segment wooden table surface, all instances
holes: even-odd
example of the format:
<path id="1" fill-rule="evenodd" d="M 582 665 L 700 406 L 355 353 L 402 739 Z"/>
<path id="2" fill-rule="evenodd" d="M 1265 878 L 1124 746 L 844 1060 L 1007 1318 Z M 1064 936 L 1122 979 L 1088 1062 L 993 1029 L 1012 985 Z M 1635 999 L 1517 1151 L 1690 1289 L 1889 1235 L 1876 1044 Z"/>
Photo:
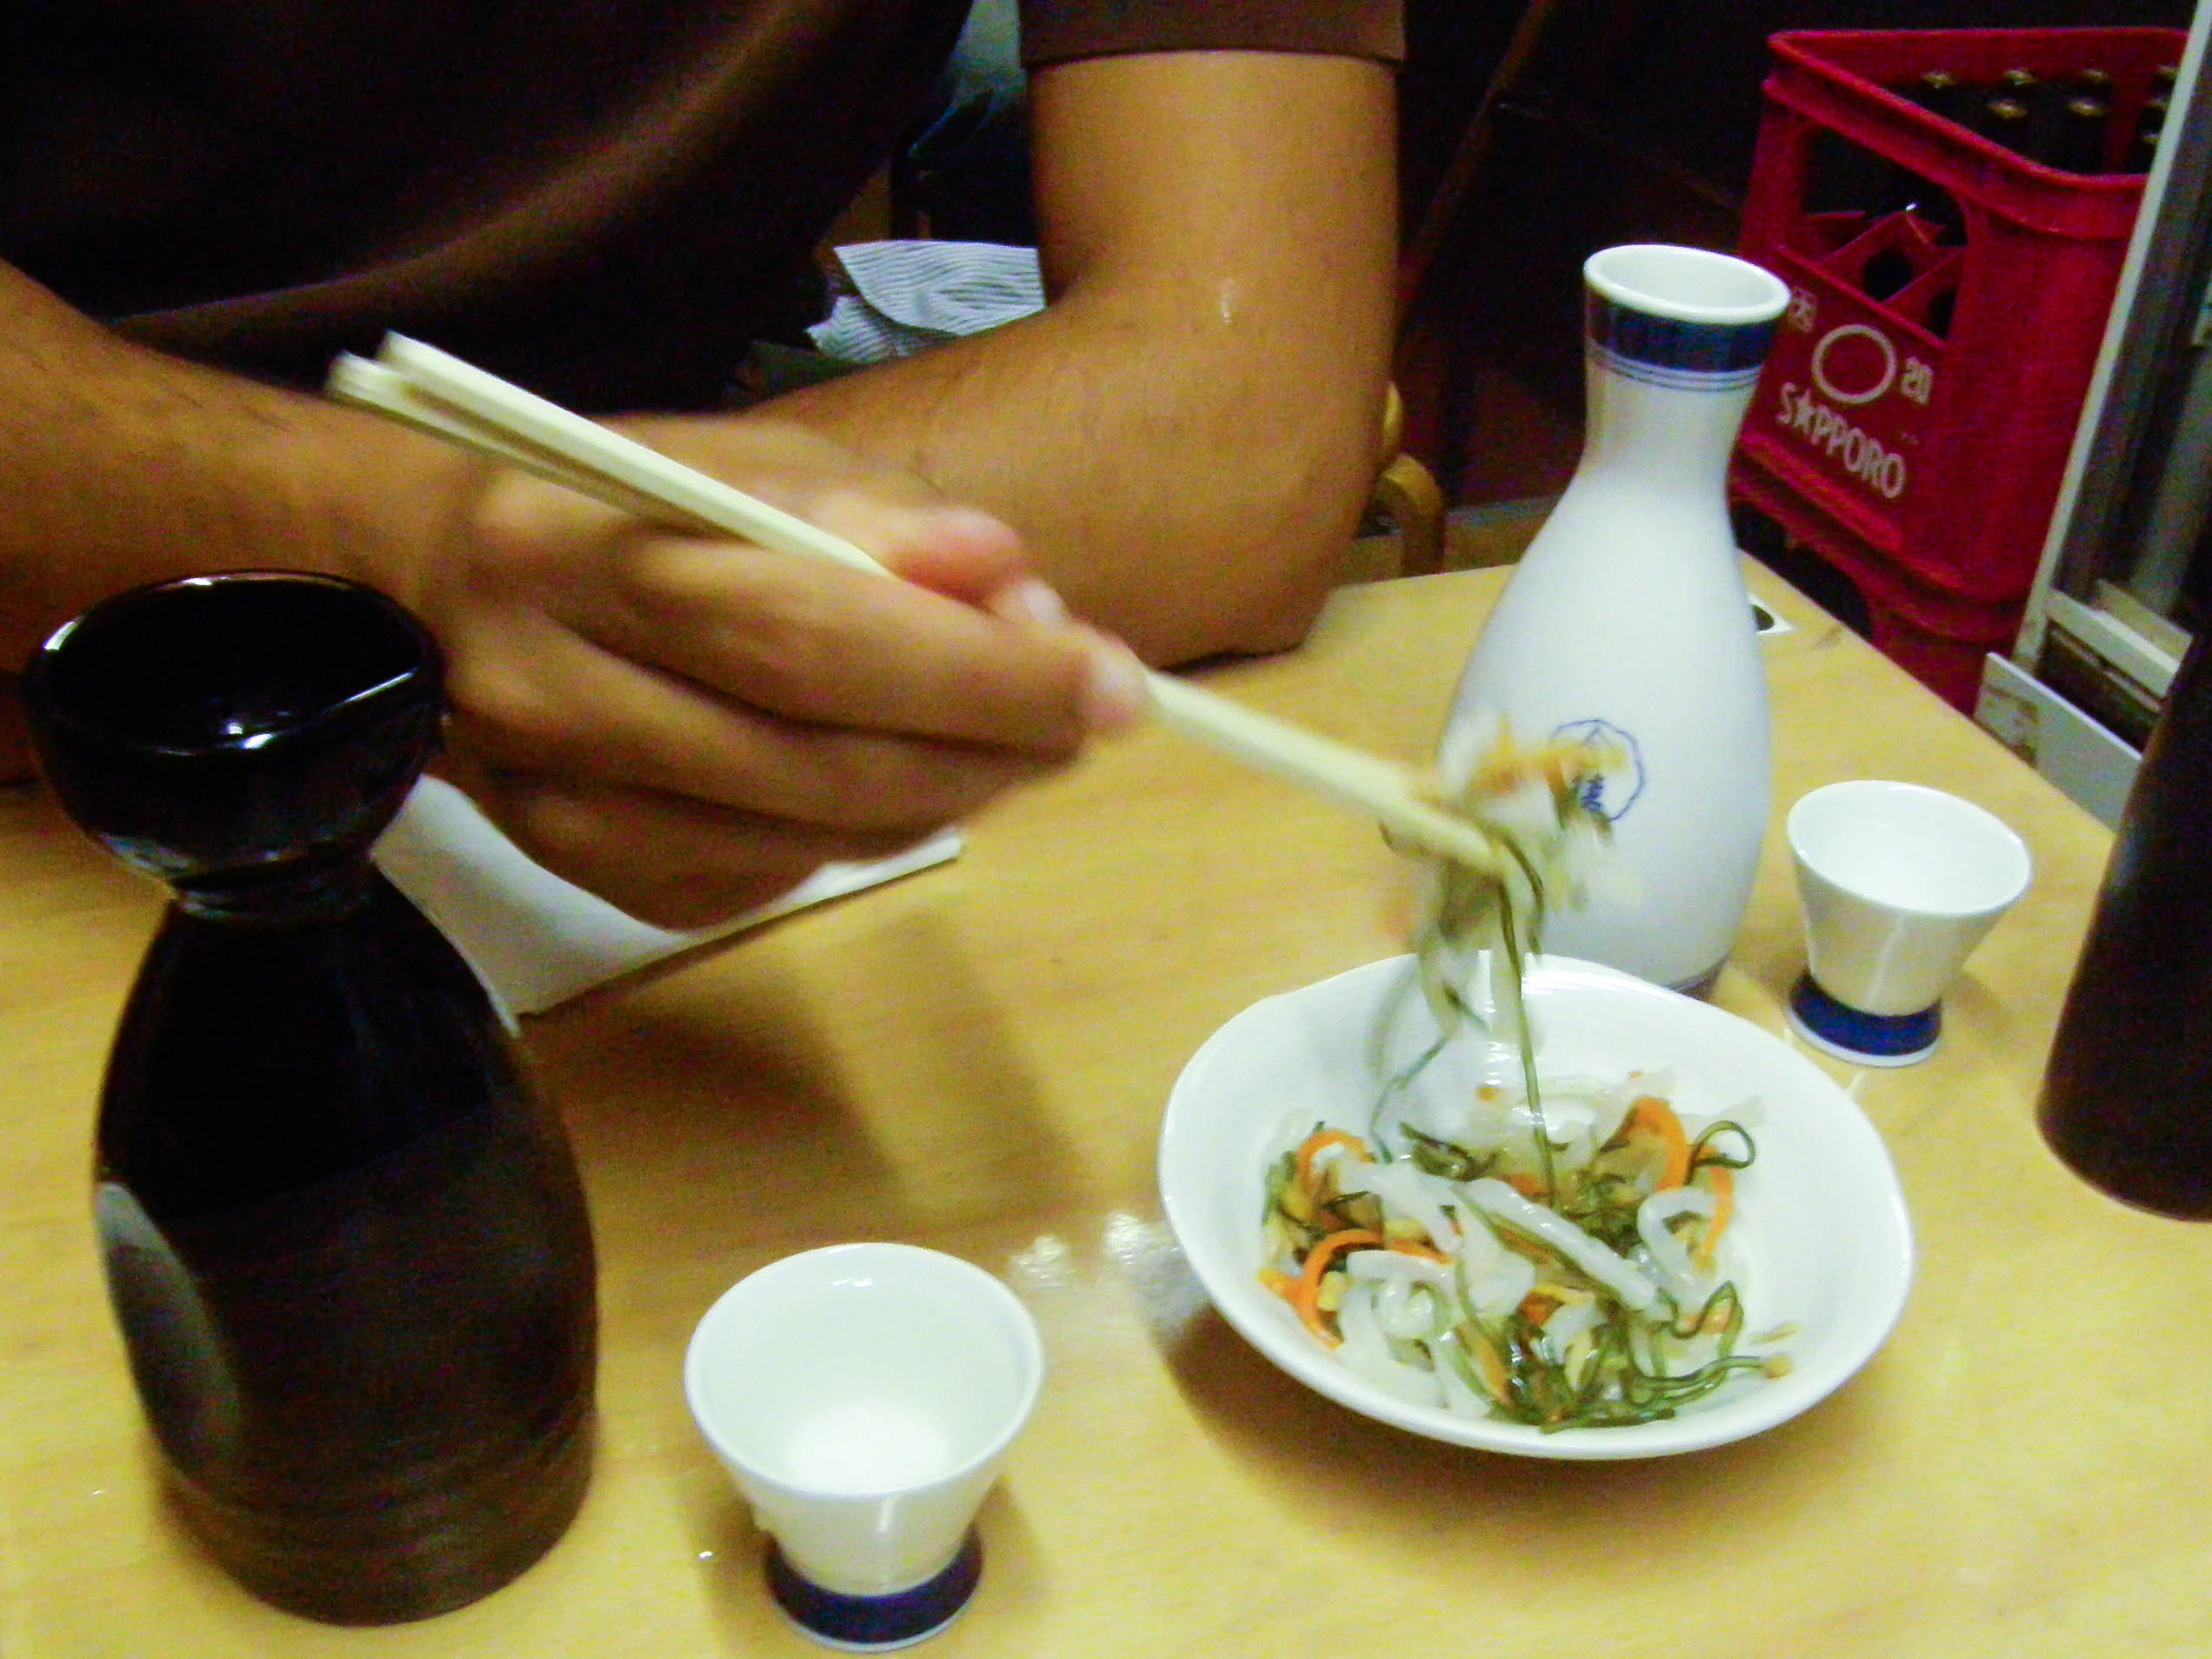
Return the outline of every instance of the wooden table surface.
<path id="1" fill-rule="evenodd" d="M 685 1415 L 679 1362 L 693 1322 L 727 1284 L 780 1253 L 866 1236 L 951 1249 L 1005 1276 L 1038 1315 L 1050 1367 L 1043 1402 L 983 1516 L 988 1566 L 973 1606 L 926 1650 L 939 1659 L 988 1656 L 1595 1655 L 2136 1656 L 2212 1652 L 2212 1231 L 2133 1213 L 2082 1186 L 2045 1152 L 2031 1121 L 2040 1070 L 2109 842 L 2104 830 L 1990 739 L 1786 588 L 1755 570 L 1755 587 L 1795 628 L 1767 642 L 1776 721 L 1776 811 L 1825 781 L 1876 775 L 1944 786 L 1993 809 L 2029 841 L 2036 878 L 1949 997 L 1941 1051 L 1915 1069 L 1862 1071 L 1822 1058 L 1888 1137 L 1915 1220 L 1922 1267 L 1901 1328 L 1861 1376 L 1803 1417 L 1736 1447 L 1649 1463 L 1579 1465 L 1506 1459 L 1428 1442 L 1337 1409 L 1275 1371 L 1209 1311 L 1163 1225 L 1153 1177 L 1156 1126 L 1177 1069 L 1216 1026 L 1257 998 L 1401 949 L 1397 870 L 1372 829 L 1156 730 L 1135 736 L 989 812 L 955 863 L 810 914 L 536 1020 L 527 1038 L 571 1126 L 599 1232 L 603 1317 L 601 1463 L 581 1518 L 552 1554 L 516 1583 L 458 1614 L 393 1629 L 327 1629 L 263 1608 L 206 1563 L 166 1514 L 97 1274 L 87 1195 L 92 1103 L 114 1021 L 160 898 L 78 839 L 35 787 L 0 799 L 0 1652 L 9 1659 L 363 1655 L 698 1659 L 822 1652 L 785 1627 L 762 1589 L 759 1537 Z M 1507 572 L 1488 570 L 1343 590 L 1307 650 L 1213 673 L 1216 688 L 1384 753 L 1417 760 L 1432 746 L 1458 664 Z M 1715 1000 L 1773 1033 L 1802 955 L 1785 851 L 1770 832 L 1749 917 Z"/>

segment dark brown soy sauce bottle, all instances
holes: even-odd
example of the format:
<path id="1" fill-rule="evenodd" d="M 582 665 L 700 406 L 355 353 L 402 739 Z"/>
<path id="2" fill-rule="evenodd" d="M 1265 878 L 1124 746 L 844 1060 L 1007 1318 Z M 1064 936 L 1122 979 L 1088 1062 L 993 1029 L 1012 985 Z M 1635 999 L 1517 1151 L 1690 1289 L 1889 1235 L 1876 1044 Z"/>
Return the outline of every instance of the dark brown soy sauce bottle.
<path id="1" fill-rule="evenodd" d="M 558 1539 L 579 1505 L 589 1473 L 596 1335 L 593 1251 L 583 1198 L 563 1131 L 532 1089 L 501 1019 L 453 947 L 376 870 L 368 852 L 435 747 L 443 698 L 437 649 L 408 614 L 369 590 L 314 576 L 244 572 L 168 583 L 105 601 L 48 639 L 25 671 L 25 700 L 44 773 L 70 815 L 123 862 L 167 882 L 175 895 L 128 1000 L 109 1063 L 98 1116 L 96 1213 L 111 1302 L 180 1513 L 245 1587 L 282 1608 L 329 1622 L 391 1622 L 460 1607 L 513 1578 Z"/>
<path id="2" fill-rule="evenodd" d="M 2041 1130 L 2056 1155 L 2092 1185 L 2134 1206 L 2182 1219 L 2212 1220 L 2212 675 L 2211 634 L 2201 632 L 2183 660 L 2146 748 L 2126 804 L 2087 937 L 2060 1020 L 2039 1103 Z"/>

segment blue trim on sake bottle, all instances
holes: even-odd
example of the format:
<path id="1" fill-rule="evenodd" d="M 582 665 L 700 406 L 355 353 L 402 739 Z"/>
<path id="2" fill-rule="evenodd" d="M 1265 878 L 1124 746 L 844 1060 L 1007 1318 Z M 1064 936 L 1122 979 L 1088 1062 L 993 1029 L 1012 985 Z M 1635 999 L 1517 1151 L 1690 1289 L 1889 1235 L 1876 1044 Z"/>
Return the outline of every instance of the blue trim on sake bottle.
<path id="1" fill-rule="evenodd" d="M 1664 388 L 1698 391 L 1735 390 L 1756 383 L 1769 352 L 1779 318 L 1738 324 L 1696 322 L 1660 316 L 1622 304 L 1587 288 L 1585 291 L 1585 350 L 1609 371 Z"/>

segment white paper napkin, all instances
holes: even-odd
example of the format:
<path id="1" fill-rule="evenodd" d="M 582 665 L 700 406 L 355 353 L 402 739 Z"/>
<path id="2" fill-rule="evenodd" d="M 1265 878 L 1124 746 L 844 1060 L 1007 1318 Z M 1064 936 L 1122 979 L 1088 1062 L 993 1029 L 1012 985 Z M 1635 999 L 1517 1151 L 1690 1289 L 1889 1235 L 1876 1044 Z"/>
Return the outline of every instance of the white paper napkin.
<path id="1" fill-rule="evenodd" d="M 541 866 L 522 851 L 458 790 L 439 779 L 422 779 L 374 850 L 384 874 L 452 941 L 510 1017 L 542 1011 L 625 972 L 815 904 L 949 861 L 963 844 L 957 830 L 945 830 L 883 862 L 829 864 L 783 896 L 724 923 L 696 931 L 670 931 L 641 922 Z"/>

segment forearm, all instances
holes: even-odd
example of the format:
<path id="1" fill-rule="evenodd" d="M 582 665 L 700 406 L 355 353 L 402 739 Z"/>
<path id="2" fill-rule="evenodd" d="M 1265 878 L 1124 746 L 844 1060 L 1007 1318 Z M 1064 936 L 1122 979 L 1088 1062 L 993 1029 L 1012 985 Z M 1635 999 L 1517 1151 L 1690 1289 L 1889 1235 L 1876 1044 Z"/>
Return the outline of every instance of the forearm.
<path id="1" fill-rule="evenodd" d="M 1155 322 L 1126 322 L 1071 302 L 1014 328 L 808 391 L 786 411 L 856 449 L 920 472 L 951 496 L 991 510 L 1022 532 L 1032 559 L 1079 614 L 1127 639 L 1153 662 L 1180 662 L 1217 651 L 1266 651 L 1296 643 L 1317 608 L 1356 524 L 1371 479 L 1382 390 L 1300 398 L 1311 383 L 1282 359 L 1256 363 L 1246 350 L 1209 351 L 1202 319 L 1177 343 L 1162 337 Z"/>
<path id="2" fill-rule="evenodd" d="M 368 578 L 400 570 L 436 541 L 471 466 L 440 445 L 337 406 L 146 351 L 95 325 L 13 270 L 0 265 L 0 665 L 13 670 L 46 632 L 100 596 L 147 582 L 215 570 L 259 567 L 305 569 Z"/>
<path id="3" fill-rule="evenodd" d="M 1247 54 L 1189 54 L 1197 63 L 1105 61 L 1039 86 L 1039 165 L 1052 305 L 1039 317 L 781 399 L 775 407 L 860 450 L 922 472 L 949 495 L 996 512 L 1023 534 L 1035 561 L 1079 611 L 1165 663 L 1223 650 L 1272 650 L 1296 642 L 1325 596 L 1371 488 L 1387 375 L 1394 230 L 1389 78 L 1377 66 L 1339 59 L 1293 63 L 1294 93 L 1279 86 L 1278 65 Z M 1194 103 L 1204 117 L 1154 156 L 1146 137 Z M 1292 136 L 1255 171 L 1245 136 L 1287 126 Z M 1109 93 L 1118 130 L 1102 145 L 1076 143 L 1074 129 L 1096 125 Z M 1131 171 L 1169 192 L 1139 198 Z"/>

